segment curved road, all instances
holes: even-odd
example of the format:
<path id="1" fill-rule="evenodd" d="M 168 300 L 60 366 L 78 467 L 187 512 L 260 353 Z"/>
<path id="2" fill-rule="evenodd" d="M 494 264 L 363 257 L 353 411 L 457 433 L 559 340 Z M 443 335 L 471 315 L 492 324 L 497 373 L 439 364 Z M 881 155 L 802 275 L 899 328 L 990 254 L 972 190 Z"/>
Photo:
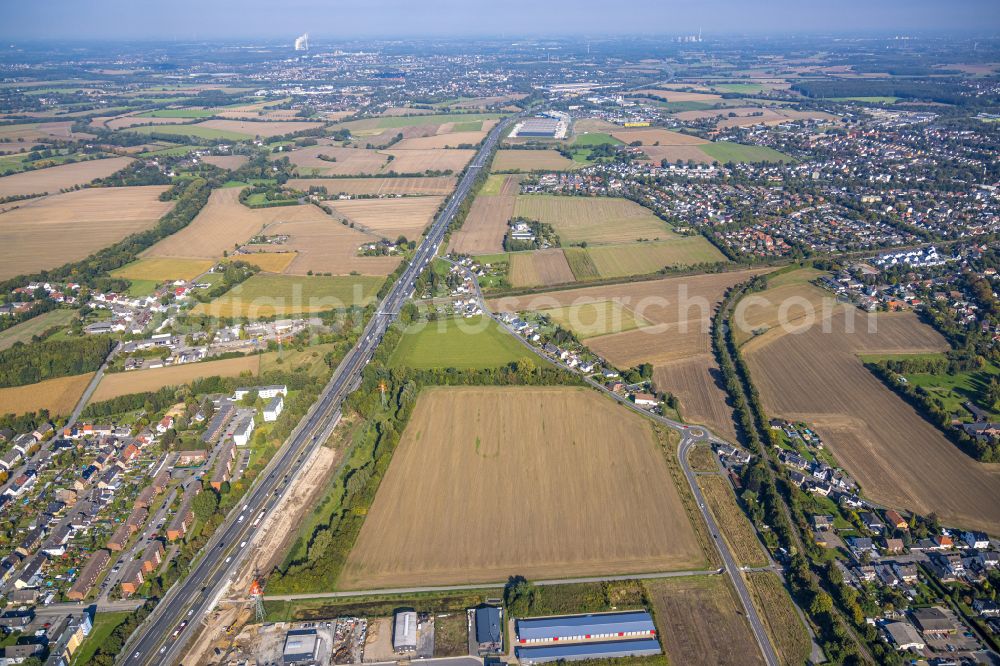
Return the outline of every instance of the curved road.
<path id="1" fill-rule="evenodd" d="M 167 592 L 144 623 L 132 636 L 116 662 L 130 665 L 180 663 L 185 645 L 194 633 L 192 625 L 200 621 L 222 596 L 253 538 L 255 523 L 273 509 L 287 489 L 289 482 L 312 452 L 324 442 L 339 420 L 342 401 L 360 384 L 362 371 L 372 357 L 389 325 L 394 321 L 404 303 L 412 294 L 417 277 L 436 254 L 447 229 L 501 135 L 512 121 L 513 116 L 497 124 L 491 131 L 459 182 L 454 193 L 429 229 L 408 265 L 381 303 L 356 344 L 347 354 L 311 409 L 265 468 L 239 506 L 233 510 L 204 547 L 186 575 Z"/>

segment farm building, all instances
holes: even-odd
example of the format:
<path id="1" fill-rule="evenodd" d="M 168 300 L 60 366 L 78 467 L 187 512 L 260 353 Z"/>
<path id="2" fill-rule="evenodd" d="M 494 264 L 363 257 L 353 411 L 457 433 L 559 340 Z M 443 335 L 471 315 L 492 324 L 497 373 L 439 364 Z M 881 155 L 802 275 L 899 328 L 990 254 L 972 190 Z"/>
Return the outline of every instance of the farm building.
<path id="1" fill-rule="evenodd" d="M 651 615 L 645 611 L 607 613 L 522 619 L 516 622 L 516 632 L 519 643 L 543 643 L 559 641 L 579 641 L 603 639 L 650 637 L 656 634 L 655 627 Z"/>
<path id="2" fill-rule="evenodd" d="M 415 611 L 398 611 L 395 616 L 393 636 L 393 648 L 395 652 L 399 653 L 415 651 L 417 646 L 416 636 L 417 626 L 417 616 Z"/>
<path id="3" fill-rule="evenodd" d="M 520 663 L 525 665 L 557 661 L 568 661 L 657 655 L 661 653 L 659 642 L 652 638 L 614 641 L 547 645 L 549 646 L 515 647 L 515 654 Z"/>
<path id="4" fill-rule="evenodd" d="M 475 609 L 475 623 L 476 641 L 478 645 L 478 653 L 481 655 L 501 653 L 503 648 L 503 637 L 501 610 L 495 606 L 487 605 L 481 605 Z"/>

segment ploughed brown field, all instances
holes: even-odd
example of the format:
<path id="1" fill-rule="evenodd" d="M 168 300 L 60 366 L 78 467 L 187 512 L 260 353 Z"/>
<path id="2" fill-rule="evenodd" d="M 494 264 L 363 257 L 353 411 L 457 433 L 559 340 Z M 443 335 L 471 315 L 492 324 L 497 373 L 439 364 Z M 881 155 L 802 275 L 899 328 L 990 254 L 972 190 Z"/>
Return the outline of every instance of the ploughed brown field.
<path id="1" fill-rule="evenodd" d="M 679 160 L 686 162 L 690 160 L 696 163 L 709 164 L 716 160 L 701 150 L 700 145 L 707 145 L 708 141 L 701 144 L 673 145 L 647 145 L 642 147 L 642 150 L 650 160 L 657 163 L 664 159 L 670 162 L 675 162 Z"/>
<path id="2" fill-rule="evenodd" d="M 331 178 L 293 179 L 288 182 L 289 187 L 306 192 L 311 187 L 325 187 L 330 195 L 342 194 L 357 195 L 388 195 L 393 194 L 414 195 L 445 195 L 453 191 L 457 177 L 429 177 L 423 178 L 407 177 L 405 178 Z"/>
<path id="3" fill-rule="evenodd" d="M 205 156 L 200 159 L 204 162 L 225 169 L 232 170 L 236 170 L 248 162 L 249 157 L 245 155 L 226 155 L 222 156 Z"/>
<path id="4" fill-rule="evenodd" d="M 574 282 L 575 278 L 562 249 L 558 248 L 537 251 L 516 253 L 510 255 L 510 282 L 513 287 L 549 286 Z"/>
<path id="5" fill-rule="evenodd" d="M 359 199 L 340 201 L 332 201 L 328 204 L 338 213 L 362 229 L 395 240 L 398 235 L 403 235 L 410 239 L 418 240 L 423 231 L 431 222 L 444 198 L 439 196 L 412 197 L 377 199 Z"/>
<path id="6" fill-rule="evenodd" d="M 837 459 L 860 484 L 865 494 L 876 502 L 925 514 L 935 512 L 945 524 L 995 533 L 1000 529 L 1000 465 L 979 463 L 964 454 L 912 408 L 865 368 L 857 354 L 938 352 L 947 349 L 947 344 L 934 330 L 920 322 L 913 313 L 867 315 L 855 310 L 837 310 L 827 319 L 818 321 L 802 333 L 760 337 L 744 345 L 744 354 L 769 415 L 808 422 L 815 428 Z M 876 327 L 874 333 L 868 328 L 873 319 Z M 847 322 L 854 317 L 853 333 Z"/>
<path id="7" fill-rule="evenodd" d="M 104 178 L 126 167 L 132 160 L 126 157 L 116 157 L 114 158 L 91 160 L 56 166 L 0 177 L 0 197 L 17 196 L 31 194 L 57 193 L 61 190 L 89 183 L 98 178 Z"/>
<path id="8" fill-rule="evenodd" d="M 513 176 L 505 179 L 498 194 L 492 195 L 481 194 L 476 197 L 461 228 L 452 234 L 449 248 L 451 252 L 474 255 L 497 253 L 503 251 L 503 239 L 508 227 L 508 222 L 513 216 L 516 199 L 519 188 L 517 177 Z"/>
<path id="9" fill-rule="evenodd" d="M 388 275 L 399 262 L 399 257 L 358 257 L 359 246 L 377 241 L 378 237 L 348 227 L 313 205 L 303 205 L 250 209 L 238 202 L 239 188 L 224 188 L 213 191 L 207 205 L 188 226 L 156 244 L 143 255 L 149 257 L 222 258 L 224 252 L 232 253 L 235 244 L 243 244 L 258 233 L 269 237 L 287 235 L 286 242 L 243 246 L 250 252 L 296 253 L 296 257 L 283 270 L 289 274 L 304 275 L 311 271 L 344 275 L 355 271 L 363 275 Z M 251 262 L 256 255 L 244 258 Z"/>
<path id="10" fill-rule="evenodd" d="M 77 261 L 134 233 L 151 227 L 172 208 L 174 202 L 161 202 L 158 196 L 167 189 L 164 185 L 114 188 L 92 188 L 37 199 L 0 214 L 0 279 L 57 267 L 68 262 Z"/>
<path id="11" fill-rule="evenodd" d="M 704 568 L 705 559 L 649 422 L 585 388 L 462 387 L 424 389 L 338 582 L 338 588 L 354 589 L 505 581 L 509 575 L 524 575 L 530 579 Z"/>
<path id="12" fill-rule="evenodd" d="M 614 137 L 627 144 L 640 141 L 644 146 L 658 144 L 662 146 L 681 146 L 698 145 L 708 143 L 708 141 L 699 137 L 689 135 L 664 129 L 650 129 L 621 129 L 611 132 Z"/>
<path id="13" fill-rule="evenodd" d="M 599 286 L 493 299 L 487 304 L 494 312 L 544 310 L 589 302 L 615 300 L 635 313 L 641 322 L 638 328 L 617 331 L 611 328 L 592 338 L 593 331 L 581 331 L 588 347 L 618 367 L 627 368 L 646 362 L 653 364 L 657 387 L 677 394 L 681 403 L 681 412 L 686 421 L 705 424 L 722 435 L 733 435 L 732 413 L 716 383 L 717 367 L 711 353 L 710 331 L 711 315 L 728 287 L 744 281 L 761 271 L 755 270 L 669 278 L 627 284 Z"/>
<path id="14" fill-rule="evenodd" d="M 691 576 L 645 581 L 656 618 L 660 639 L 671 663 L 739 666 L 764 663 L 757 643 L 742 611 L 742 607 L 726 576 Z"/>

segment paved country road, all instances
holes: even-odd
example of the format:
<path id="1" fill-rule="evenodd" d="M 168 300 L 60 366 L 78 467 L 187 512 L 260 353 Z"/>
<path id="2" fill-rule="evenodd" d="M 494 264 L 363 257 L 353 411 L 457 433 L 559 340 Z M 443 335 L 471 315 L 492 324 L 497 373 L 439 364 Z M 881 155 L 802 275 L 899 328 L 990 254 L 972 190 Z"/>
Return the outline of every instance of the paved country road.
<path id="1" fill-rule="evenodd" d="M 508 117 L 491 130 L 443 209 L 425 235 L 407 267 L 393 285 L 353 348 L 347 353 L 314 405 L 265 468 L 241 502 L 225 519 L 202 550 L 186 576 L 172 586 L 118 656 L 117 663 L 130 665 L 180 663 L 184 648 L 204 616 L 221 598 L 246 554 L 254 535 L 255 516 L 266 516 L 277 504 L 289 487 L 289 482 L 300 470 L 313 451 L 325 441 L 339 420 L 342 401 L 360 384 L 362 371 L 372 357 L 389 325 L 395 320 L 403 304 L 412 294 L 416 279 L 436 254 L 446 231 L 500 137 L 514 119 Z"/>
<path id="2" fill-rule="evenodd" d="M 777 666 L 780 662 L 767 634 L 738 566 L 726 541 L 722 538 L 717 524 L 707 507 L 693 471 L 688 463 L 688 454 L 691 448 L 700 442 L 726 444 L 725 440 L 714 435 L 704 425 L 690 426 L 650 412 L 637 406 L 626 398 L 611 391 L 602 384 L 584 376 L 586 383 L 630 409 L 677 431 L 681 437 L 678 447 L 678 458 L 702 516 L 710 532 L 711 538 L 723 561 L 725 571 L 731 580 L 740 600 L 747 618 L 765 661 L 770 666 Z M 515 332 L 498 316 L 487 308 L 476 275 L 467 267 L 445 259 L 450 263 L 462 269 L 475 285 L 477 299 L 481 308 L 508 333 L 539 357 L 568 371 L 579 374 L 560 360 L 550 357 Z"/>

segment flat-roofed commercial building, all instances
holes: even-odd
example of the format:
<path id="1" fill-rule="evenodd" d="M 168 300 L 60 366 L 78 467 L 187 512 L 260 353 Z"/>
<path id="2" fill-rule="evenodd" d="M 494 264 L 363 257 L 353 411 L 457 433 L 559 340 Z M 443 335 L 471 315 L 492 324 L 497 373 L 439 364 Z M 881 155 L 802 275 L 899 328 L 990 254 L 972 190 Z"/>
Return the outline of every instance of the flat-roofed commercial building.
<path id="1" fill-rule="evenodd" d="M 645 611 L 620 612 L 521 619 L 517 620 L 516 627 L 517 639 L 520 644 L 543 643 L 561 641 L 576 641 L 605 640 L 621 638 L 632 638 L 655 637 L 656 631 L 651 615 Z"/>
<path id="2" fill-rule="evenodd" d="M 556 661 L 567 661 L 656 655 L 661 653 L 659 642 L 654 638 L 640 639 L 558 644 L 539 646 L 516 646 L 515 655 L 521 664 L 525 665 Z"/>

